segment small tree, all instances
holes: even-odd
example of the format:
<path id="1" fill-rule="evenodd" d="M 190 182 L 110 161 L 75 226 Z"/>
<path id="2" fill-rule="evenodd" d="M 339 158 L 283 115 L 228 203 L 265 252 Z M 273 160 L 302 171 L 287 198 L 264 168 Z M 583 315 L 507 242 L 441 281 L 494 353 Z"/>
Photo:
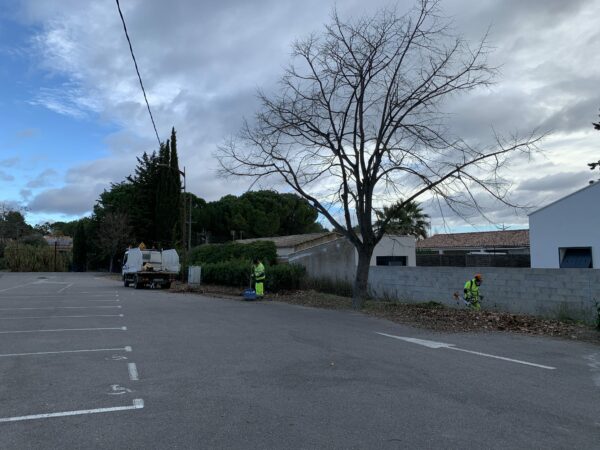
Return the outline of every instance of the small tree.
<path id="1" fill-rule="evenodd" d="M 103 254 L 109 258 L 109 272 L 113 272 L 115 258 L 118 252 L 125 248 L 131 236 L 131 229 L 128 223 L 128 218 L 126 214 L 118 212 L 110 212 L 105 215 L 99 225 L 97 239 L 99 249 Z"/>
<path id="2" fill-rule="evenodd" d="M 481 211 L 480 194 L 487 194 L 508 205 L 508 184 L 500 171 L 514 154 L 532 152 L 541 137 L 532 133 L 524 139 L 495 137 L 494 145 L 479 148 L 453 135 L 445 126 L 441 109 L 447 99 L 492 83 L 495 70 L 486 63 L 487 49 L 485 39 L 472 48 L 461 36 L 451 36 L 451 24 L 440 17 L 436 1 L 421 0 L 413 11 L 403 17 L 393 10 L 383 10 L 372 16 L 344 22 L 335 12 L 323 33 L 296 42 L 293 47 L 294 62 L 281 78 L 279 92 L 274 95 L 259 94 L 262 107 L 252 124 L 246 123 L 238 138 L 220 147 L 218 154 L 223 173 L 260 179 L 272 185 L 276 177 L 305 199 L 354 245 L 359 256 L 353 291 L 353 307 L 360 308 L 367 293 L 370 260 L 375 246 L 382 237 L 389 219 L 374 228 L 373 219 L 376 204 L 391 195 L 402 199 L 399 208 L 422 197 L 433 197 L 460 215 Z"/>
<path id="3" fill-rule="evenodd" d="M 413 236 L 419 239 L 424 239 L 427 237 L 429 225 L 429 216 L 425 214 L 418 203 L 414 201 L 406 202 L 399 201 L 389 207 L 384 206 L 382 210 L 374 211 L 378 219 L 375 223 L 375 228 L 384 227 L 384 233 L 393 234 L 400 234 Z"/>
<path id="4" fill-rule="evenodd" d="M 80 220 L 77 225 L 73 239 L 73 270 L 77 272 L 83 272 L 87 270 L 87 242 L 85 229 L 84 224 L 82 220 Z"/>

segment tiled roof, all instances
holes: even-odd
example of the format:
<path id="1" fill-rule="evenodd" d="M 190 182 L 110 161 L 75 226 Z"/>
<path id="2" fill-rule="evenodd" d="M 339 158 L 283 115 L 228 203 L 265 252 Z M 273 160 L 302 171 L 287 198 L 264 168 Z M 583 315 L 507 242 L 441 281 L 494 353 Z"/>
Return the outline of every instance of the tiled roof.
<path id="1" fill-rule="evenodd" d="M 332 239 L 337 236 L 336 233 L 326 232 L 321 233 L 316 233 L 293 235 L 261 238 L 257 238 L 238 240 L 235 242 L 242 243 L 250 243 L 260 241 L 273 241 L 278 248 L 287 247 L 294 247 L 312 241 L 331 236 Z"/>
<path id="2" fill-rule="evenodd" d="M 529 230 L 506 230 L 504 231 L 476 232 L 468 233 L 440 234 L 435 235 L 423 240 L 417 241 L 417 248 L 423 249 L 430 248 L 504 248 L 529 247 Z"/>

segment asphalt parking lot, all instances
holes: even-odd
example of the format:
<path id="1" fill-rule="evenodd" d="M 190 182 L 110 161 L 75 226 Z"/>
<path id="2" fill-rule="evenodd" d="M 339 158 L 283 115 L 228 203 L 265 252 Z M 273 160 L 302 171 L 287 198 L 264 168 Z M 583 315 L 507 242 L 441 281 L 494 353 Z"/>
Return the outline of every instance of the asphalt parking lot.
<path id="1" fill-rule="evenodd" d="M 120 283 L 95 274 L 7 274 L 0 274 L 0 447 L 9 449 L 120 448 L 341 448 L 597 448 L 600 441 L 600 348 L 591 344 L 504 334 L 436 334 L 353 313 L 320 310 L 270 302 L 246 302 L 123 287 Z"/>

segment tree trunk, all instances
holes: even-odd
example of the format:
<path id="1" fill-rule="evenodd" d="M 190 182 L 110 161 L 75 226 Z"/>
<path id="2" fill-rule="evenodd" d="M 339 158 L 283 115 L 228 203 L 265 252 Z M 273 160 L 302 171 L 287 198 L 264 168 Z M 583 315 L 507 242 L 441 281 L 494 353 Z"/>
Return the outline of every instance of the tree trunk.
<path id="1" fill-rule="evenodd" d="M 373 251 L 373 248 L 358 248 L 358 262 L 353 289 L 353 296 L 352 303 L 353 309 L 361 309 L 365 300 L 368 298 L 368 283 L 370 264 Z"/>

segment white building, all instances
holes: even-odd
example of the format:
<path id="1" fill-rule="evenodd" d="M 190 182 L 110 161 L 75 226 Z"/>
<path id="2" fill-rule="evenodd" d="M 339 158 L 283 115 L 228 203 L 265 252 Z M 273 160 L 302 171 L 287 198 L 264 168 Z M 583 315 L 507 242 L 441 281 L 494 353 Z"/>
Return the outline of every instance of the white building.
<path id="1" fill-rule="evenodd" d="M 597 182 L 558 200 L 534 212 L 529 215 L 531 268 L 600 268 L 600 182 Z"/>
<path id="2" fill-rule="evenodd" d="M 370 266 L 416 266 L 416 240 L 414 236 L 398 235 L 385 235 L 376 246 L 373 252 Z M 358 265 L 358 254 L 355 249 L 355 260 Z"/>
<path id="3" fill-rule="evenodd" d="M 328 251 L 322 249 L 330 249 L 336 259 L 341 262 L 339 252 L 346 251 L 341 259 L 345 262 L 349 259 L 353 259 L 353 263 L 357 264 L 358 254 L 354 248 L 341 234 L 334 232 L 324 232 L 308 234 L 238 240 L 236 242 L 245 244 L 260 241 L 272 241 L 276 246 L 278 262 L 286 262 L 298 259 L 298 254 L 307 254 L 306 250 L 316 250 L 317 254 Z M 375 247 L 371 261 L 371 265 L 391 265 L 416 266 L 415 247 L 415 238 L 411 236 L 395 235 L 385 235 Z M 354 257 L 348 257 L 348 249 L 352 249 Z"/>
<path id="4" fill-rule="evenodd" d="M 276 245 L 278 261 L 302 265 L 306 268 L 308 275 L 315 278 L 325 277 L 333 279 L 350 281 L 354 279 L 358 260 L 358 254 L 351 242 L 340 234 L 334 232 L 241 240 L 236 242 L 247 243 L 264 240 L 273 241 Z M 411 236 L 391 235 L 385 235 L 375 248 L 371 260 L 371 266 L 416 266 L 415 238 Z"/>

